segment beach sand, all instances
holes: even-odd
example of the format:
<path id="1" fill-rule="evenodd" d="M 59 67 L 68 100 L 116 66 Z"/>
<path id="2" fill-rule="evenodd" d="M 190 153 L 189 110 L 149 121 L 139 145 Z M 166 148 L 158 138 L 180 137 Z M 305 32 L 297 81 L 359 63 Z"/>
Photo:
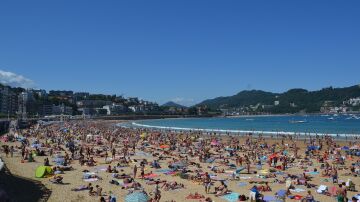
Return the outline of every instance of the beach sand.
<path id="1" fill-rule="evenodd" d="M 93 196 L 89 196 L 88 191 L 81 191 L 75 192 L 70 189 L 88 184 L 82 178 L 84 169 L 96 172 L 103 179 L 92 183 L 94 186 L 99 185 L 103 188 L 103 192 L 107 194 L 111 193 L 116 196 L 117 201 L 123 201 L 128 191 L 118 186 L 108 183 L 112 178 L 110 173 L 107 173 L 103 170 L 106 166 L 104 158 L 94 158 L 99 164 L 94 167 L 80 166 L 77 160 L 70 165 L 75 169 L 71 171 L 66 171 L 62 174 L 64 185 L 50 183 L 49 178 L 35 178 L 35 171 L 38 166 L 43 165 L 43 161 L 45 157 L 35 157 L 36 162 L 27 163 L 21 163 L 21 158 L 19 153 L 15 153 L 14 158 L 6 157 L 2 151 L 0 154 L 6 165 L 13 175 L 19 176 L 30 182 L 37 181 L 43 184 L 49 190 L 43 193 L 43 197 L 29 195 L 31 201 L 52 201 L 56 202 L 73 201 L 99 201 L 99 197 Z M 208 197 L 217 202 L 226 201 L 223 197 L 217 197 L 213 194 L 206 194 L 202 184 L 183 179 L 178 176 L 171 176 L 156 172 L 156 169 L 153 169 L 148 166 L 146 172 L 152 172 L 160 175 L 154 179 L 172 181 L 176 181 L 185 185 L 185 189 L 180 189 L 172 191 L 165 191 L 161 188 L 162 201 L 200 201 L 198 200 L 187 200 L 186 197 L 191 193 L 197 192 Z M 249 180 L 241 179 L 238 181 L 227 180 L 229 189 L 233 192 L 249 196 L 249 189 L 255 184 L 249 184 Z M 22 181 L 7 182 L 12 185 L 3 188 L 12 196 L 18 194 L 29 194 L 23 190 L 28 189 L 26 184 L 22 185 Z M 273 196 L 277 190 L 285 189 L 285 184 L 272 183 L 274 178 L 264 180 L 271 182 L 269 184 L 273 191 L 269 192 L 262 192 L 266 196 Z M 339 181 L 345 181 L 351 178 L 356 185 L 358 190 L 360 190 L 360 177 L 352 177 L 343 176 L 344 172 L 348 174 L 349 170 L 339 170 Z M 310 190 L 317 201 L 334 201 L 336 198 L 316 193 L 316 188 L 309 189 L 301 186 L 305 190 Z M 336 186 L 331 182 L 325 182 L 323 177 L 319 174 L 313 176 L 311 183 L 318 185 L 322 184 L 329 187 Z M 151 193 L 154 189 L 155 185 L 147 185 L 143 179 L 136 179 L 144 188 L 147 193 Z M 291 174 L 302 174 L 304 170 L 296 166 L 284 171 Z M 298 140 L 297 145 L 300 149 L 299 154 L 303 156 L 306 146 L 302 140 Z M 153 159 L 153 157 L 139 155 L 130 157 L 133 159 L 142 159 L 146 158 L 150 163 Z M 203 170 L 211 173 L 211 170 L 207 167 L 213 164 L 204 163 L 200 163 Z M 128 167 L 121 168 L 127 173 L 132 175 L 133 163 Z M 240 177 L 247 177 L 256 178 L 256 174 L 245 174 L 245 170 L 241 172 Z M 314 164 L 307 169 L 312 170 L 317 167 L 318 171 L 321 164 L 313 160 Z M 278 143 L 281 140 L 265 139 L 268 144 Z M 162 168 L 167 168 L 167 160 L 160 161 Z M 222 178 L 232 178 L 227 174 L 217 174 Z M 238 137 L 241 143 L 245 143 L 245 137 Z M 295 194 L 306 196 L 307 192 L 303 191 Z M 19 145 L 19 143 L 0 143 L 0 145 L 6 144 L 11 145 Z M 348 197 L 352 197 L 357 192 L 348 192 Z M 220 137 L 224 142 L 229 140 L 229 137 Z M 349 167 L 351 162 L 347 161 L 345 167 Z M 264 164 L 263 169 L 269 169 L 268 165 Z M 251 171 L 257 170 L 253 164 Z M 197 161 L 197 157 L 193 159 L 189 157 L 190 160 Z M 219 186 L 220 182 L 215 182 L 215 186 Z M 346 142 L 340 142 L 341 145 L 346 145 Z M 352 162 L 360 159 L 357 156 Z M 1 180 L 7 180 L 8 178 L 1 177 Z M 239 183 L 244 183 L 244 186 L 239 186 Z M 195 167 L 190 166 L 189 169 L 195 169 Z M 117 163 L 111 163 L 112 167 Z M 17 201 L 23 201 L 21 197 Z M 210 190 L 214 192 L 214 187 Z M 296 201 L 288 199 L 286 201 Z M 284 142 L 289 144 L 288 140 Z M 36 189 L 40 189 L 39 185 Z M 51 163 L 52 158 L 49 158 Z"/>

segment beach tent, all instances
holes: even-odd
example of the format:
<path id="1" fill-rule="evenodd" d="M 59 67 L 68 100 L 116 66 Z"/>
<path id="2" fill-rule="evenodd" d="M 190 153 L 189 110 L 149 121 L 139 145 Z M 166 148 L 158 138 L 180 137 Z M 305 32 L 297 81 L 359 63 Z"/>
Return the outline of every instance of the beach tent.
<path id="1" fill-rule="evenodd" d="M 38 178 L 43 178 L 47 175 L 51 175 L 53 171 L 51 167 L 47 166 L 40 166 L 36 169 L 35 173 L 35 177 Z"/>
<path id="2" fill-rule="evenodd" d="M 148 195 L 144 194 L 146 193 L 140 192 L 135 192 L 130 194 L 125 197 L 125 202 L 147 202 L 149 199 Z"/>

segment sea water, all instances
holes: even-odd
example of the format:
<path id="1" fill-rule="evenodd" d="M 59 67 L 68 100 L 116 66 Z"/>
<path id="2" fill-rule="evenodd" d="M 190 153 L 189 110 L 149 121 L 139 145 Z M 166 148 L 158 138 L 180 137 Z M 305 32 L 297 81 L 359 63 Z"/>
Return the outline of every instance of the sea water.
<path id="1" fill-rule="evenodd" d="M 254 116 L 232 117 L 200 118 L 189 118 L 167 119 L 145 120 L 131 122 L 131 126 L 136 127 L 154 128 L 172 130 L 187 130 L 212 132 L 247 133 L 280 134 L 299 134 L 322 135 L 324 134 L 340 136 L 351 135 L 360 135 L 360 120 L 359 116 L 341 115 L 303 115 L 299 116 L 293 115 L 288 116 L 285 115 L 281 116 Z"/>

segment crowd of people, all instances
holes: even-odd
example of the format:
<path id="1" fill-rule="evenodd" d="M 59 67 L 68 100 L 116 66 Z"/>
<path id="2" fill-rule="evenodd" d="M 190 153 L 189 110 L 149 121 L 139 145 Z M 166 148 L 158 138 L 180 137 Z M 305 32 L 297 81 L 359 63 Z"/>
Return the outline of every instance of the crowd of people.
<path id="1" fill-rule="evenodd" d="M 312 202 L 318 200 L 313 192 L 322 197 L 335 197 L 339 202 L 348 200 L 357 201 L 356 194 L 356 185 L 359 181 L 360 167 L 360 159 L 342 146 L 355 149 L 359 145 L 354 141 L 337 141 L 329 136 L 315 136 L 302 139 L 293 136 L 281 135 L 274 138 L 251 134 L 239 136 L 235 135 L 222 135 L 214 133 L 203 133 L 187 131 L 180 132 L 118 127 L 103 121 L 72 121 L 46 124 L 37 124 L 28 129 L 20 130 L 14 129 L 2 138 L 2 151 L 5 157 L 12 158 L 18 153 L 22 163 L 36 162 L 42 159 L 43 165 L 51 167 L 53 174 L 51 181 L 59 184 L 63 182 L 67 172 L 75 172 L 72 167 L 79 166 L 83 169 L 84 180 L 97 183 L 102 179 L 98 174 L 90 171 L 104 164 L 103 173 L 112 179 L 107 183 L 111 184 L 112 189 L 104 193 L 102 185 L 89 183 L 70 190 L 79 192 L 87 190 L 90 197 L 98 197 L 99 201 L 116 201 L 117 186 L 127 191 L 127 196 L 137 192 L 143 194 L 152 202 L 164 201 L 162 196 L 167 195 L 167 201 L 178 201 L 191 200 L 212 201 L 216 198 L 227 201 L 226 197 L 236 193 L 236 201 L 262 201 L 272 195 L 278 199 L 299 199 L 305 202 Z M 175 196 L 171 198 L 166 192 L 181 190 L 188 193 L 186 198 L 180 199 Z M 320 189 L 326 183 L 336 185 L 334 190 L 330 190 L 328 185 L 326 189 Z M 203 192 L 191 191 L 193 186 L 203 186 Z M 326 182 L 320 179 L 332 179 Z M 147 187 L 154 187 L 151 192 Z M 280 193 L 281 189 L 285 191 Z"/>

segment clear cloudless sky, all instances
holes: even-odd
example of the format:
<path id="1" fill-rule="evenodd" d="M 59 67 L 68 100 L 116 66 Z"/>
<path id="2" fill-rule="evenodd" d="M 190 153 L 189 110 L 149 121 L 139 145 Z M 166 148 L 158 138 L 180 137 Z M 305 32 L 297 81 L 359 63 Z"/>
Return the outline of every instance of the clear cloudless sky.
<path id="1" fill-rule="evenodd" d="M 242 90 L 257 89 L 279 92 L 298 87 L 314 90 L 329 86 L 344 87 L 360 83 L 360 0 L 304 0 L 300 1 L 278 0 L 216 0 L 132 0 L 128 1 L 110 0 L 56 0 L 30 1 L 6 0 L 0 2 L 0 69 L 22 75 L 34 81 L 37 88 L 63 90 L 85 91 L 93 93 L 124 94 L 163 103 L 170 100 L 175 100 L 188 105 L 210 98 L 234 94 Z"/>

